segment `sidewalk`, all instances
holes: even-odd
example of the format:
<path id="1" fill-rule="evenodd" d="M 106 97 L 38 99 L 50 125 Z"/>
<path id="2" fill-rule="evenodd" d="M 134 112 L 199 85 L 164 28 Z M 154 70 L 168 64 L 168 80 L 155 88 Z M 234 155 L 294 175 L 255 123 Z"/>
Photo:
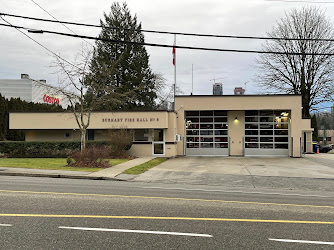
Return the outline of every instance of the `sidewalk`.
<path id="1" fill-rule="evenodd" d="M 81 179 L 104 180 L 123 180 L 116 177 L 123 172 L 128 169 L 146 162 L 156 157 L 143 157 L 141 158 L 137 158 L 114 166 L 106 169 L 101 170 L 97 172 L 72 171 L 52 170 L 39 169 L 17 168 L 12 168 L 0 167 L 0 175 L 15 176 L 22 176 L 39 177 L 60 178 Z"/>
<path id="2" fill-rule="evenodd" d="M 122 163 L 117 165 L 110 168 L 104 169 L 97 172 L 92 173 L 87 176 L 95 178 L 111 179 L 115 179 L 115 177 L 119 175 L 126 170 L 131 168 L 149 161 L 155 158 L 156 157 L 140 157 L 142 158 L 138 158 Z"/>

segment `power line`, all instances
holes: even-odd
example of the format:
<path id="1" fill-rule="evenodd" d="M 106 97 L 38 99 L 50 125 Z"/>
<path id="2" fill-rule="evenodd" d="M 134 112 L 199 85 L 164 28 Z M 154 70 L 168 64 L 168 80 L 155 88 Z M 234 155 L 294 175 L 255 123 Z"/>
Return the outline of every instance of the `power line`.
<path id="1" fill-rule="evenodd" d="M 126 41 L 122 40 L 108 39 L 97 37 L 84 36 L 52 31 L 31 29 L 25 27 L 2 24 L 0 26 L 6 26 L 19 29 L 24 29 L 31 33 L 37 33 L 41 34 L 46 33 L 58 35 L 78 38 L 82 38 L 107 42 L 116 43 L 120 43 L 136 45 L 142 45 L 154 47 L 176 48 L 183 49 L 197 50 L 210 51 L 227 52 L 246 53 L 269 54 L 292 55 L 299 55 L 322 56 L 334 56 L 334 54 L 324 53 L 310 53 L 288 52 L 269 51 L 247 50 L 228 49 L 208 48 L 202 47 L 180 46 L 161 44 L 152 43 L 138 42 Z"/>
<path id="2" fill-rule="evenodd" d="M 80 69 L 75 65 L 67 60 L 56 54 L 56 53 L 49 49 L 45 46 L 28 35 L 26 34 L 22 31 L 19 29 L 22 29 L 29 30 L 27 29 L 26 28 L 12 25 L 11 23 L 7 21 L 2 17 L 0 16 L 1 19 L 9 25 L 4 24 L 0 24 L 1 26 L 5 26 L 14 28 L 31 40 L 38 44 L 38 45 L 42 47 L 58 58 L 72 66 L 77 68 Z"/>
<path id="3" fill-rule="evenodd" d="M 102 28 L 118 30 L 124 30 L 138 32 L 154 33 L 161 34 L 167 34 L 176 35 L 189 36 L 206 37 L 225 38 L 242 39 L 265 40 L 272 40 L 305 41 L 334 41 L 334 39 L 300 38 L 286 38 L 270 37 L 248 36 L 240 36 L 226 35 L 204 34 L 193 33 L 175 32 L 163 31 L 151 30 L 137 29 L 133 29 L 117 27 L 111 27 L 98 25 L 81 23 L 55 20 L 45 19 L 33 17 L 24 16 L 5 13 L 0 13 L 0 16 L 7 16 L 11 17 L 27 19 L 31 20 L 49 22 L 53 22 L 72 25 L 86 26 L 87 27 Z"/>
<path id="4" fill-rule="evenodd" d="M 32 2 L 45 12 L 55 20 L 62 25 L 67 29 L 73 33 L 74 34 L 78 35 L 78 34 L 63 23 L 61 22 L 54 16 L 45 9 L 39 4 L 33 0 L 31 0 Z M 93 47 L 95 46 L 86 40 L 84 39 L 82 40 L 89 44 Z"/>
<path id="5" fill-rule="evenodd" d="M 330 3 L 334 3 L 333 1 L 312 1 L 304 0 L 306 1 L 298 0 L 263 0 L 266 1 L 270 1 L 275 2 L 273 1 L 280 2 L 291 2 L 295 3 L 293 2 L 302 3 L 327 3 L 325 4 Z"/>

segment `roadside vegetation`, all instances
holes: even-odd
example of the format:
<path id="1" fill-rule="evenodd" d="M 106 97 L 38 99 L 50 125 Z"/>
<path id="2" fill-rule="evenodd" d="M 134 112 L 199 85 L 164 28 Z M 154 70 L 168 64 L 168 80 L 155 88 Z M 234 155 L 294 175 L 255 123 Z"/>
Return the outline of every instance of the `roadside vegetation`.
<path id="1" fill-rule="evenodd" d="M 94 171 L 98 171 L 104 168 L 108 168 L 134 158 L 133 156 L 129 156 L 128 151 L 131 147 L 133 138 L 132 131 L 124 129 L 116 129 L 114 130 L 106 131 L 104 135 L 105 141 L 90 141 L 87 148 L 82 152 L 80 149 L 80 141 L 75 141 L 63 142 L 59 141 L 51 142 L 9 142 L 11 141 L 0 142 L 0 167 L 14 167 L 40 169 L 61 170 Z"/>
<path id="2" fill-rule="evenodd" d="M 67 163 L 66 158 L 1 158 L 0 161 L 0 167 L 17 168 L 43 169 L 54 170 L 63 170 L 78 171 L 82 171 L 95 172 L 103 169 L 104 168 L 79 167 L 75 167 L 67 166 Z M 113 166 L 124 162 L 128 161 L 128 159 L 111 159 L 107 161 L 109 162 L 109 164 Z"/>
<path id="3" fill-rule="evenodd" d="M 169 158 L 155 158 L 145 163 L 138 165 L 123 172 L 123 173 L 127 174 L 138 175 L 145 172 L 150 169 L 166 161 Z"/>

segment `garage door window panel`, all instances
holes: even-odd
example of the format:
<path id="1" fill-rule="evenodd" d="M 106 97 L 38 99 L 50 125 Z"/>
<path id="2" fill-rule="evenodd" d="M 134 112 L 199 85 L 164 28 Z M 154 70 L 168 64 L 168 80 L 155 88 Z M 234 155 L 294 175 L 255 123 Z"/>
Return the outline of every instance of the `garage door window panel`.
<path id="1" fill-rule="evenodd" d="M 200 146 L 202 148 L 213 148 L 213 143 L 201 143 Z"/>
<path id="2" fill-rule="evenodd" d="M 215 143 L 215 148 L 228 148 L 228 143 Z"/>
<path id="3" fill-rule="evenodd" d="M 245 146 L 245 148 L 259 148 L 259 144 L 257 143 L 246 143 Z"/>
<path id="4" fill-rule="evenodd" d="M 213 129 L 213 124 L 200 124 L 200 129 Z"/>
<path id="5" fill-rule="evenodd" d="M 275 147 L 275 149 L 288 149 L 288 144 L 277 144 L 276 142 Z"/>

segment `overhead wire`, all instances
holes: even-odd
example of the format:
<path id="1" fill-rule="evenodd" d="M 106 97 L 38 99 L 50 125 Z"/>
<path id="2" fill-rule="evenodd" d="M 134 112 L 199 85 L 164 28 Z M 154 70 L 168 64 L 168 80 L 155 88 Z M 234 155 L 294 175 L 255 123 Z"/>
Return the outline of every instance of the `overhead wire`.
<path id="1" fill-rule="evenodd" d="M 334 3 L 333 1 L 315 1 L 303 0 L 305 1 L 299 0 L 265 0 L 263 1 L 274 2 L 285 2 L 300 3 L 322 3 L 320 4 Z"/>
<path id="2" fill-rule="evenodd" d="M 56 53 L 51 50 L 36 40 L 31 37 L 27 34 L 25 33 L 21 30 L 19 29 L 23 29 L 27 30 L 26 28 L 18 26 L 13 25 L 2 17 L 1 15 L 0 18 L 9 25 L 4 24 L 0 24 L 2 26 L 6 26 L 14 28 L 21 33 L 31 40 L 33 41 L 40 46 L 49 52 L 53 55 L 65 62 L 72 66 L 78 68 L 76 69 L 81 69 L 78 67 L 74 64 L 63 58 Z"/>
<path id="3" fill-rule="evenodd" d="M 159 44 L 155 43 L 137 42 L 121 40 L 110 39 L 80 35 L 78 35 L 46 30 L 42 30 L 30 29 L 26 27 L 9 25 L 4 24 L 0 24 L 0 26 L 6 26 L 19 29 L 24 29 L 31 33 L 39 33 L 41 34 L 46 33 L 58 35 L 71 37 L 78 38 L 82 38 L 101 41 L 115 43 L 119 43 L 137 45 L 141 45 L 155 47 L 174 48 L 194 50 L 212 51 L 225 52 L 247 53 L 268 54 L 292 55 L 300 55 L 321 56 L 334 56 L 334 54 L 324 53 L 310 53 L 288 52 L 270 51 L 248 50 L 227 49 L 211 48 L 203 47 L 181 46 L 177 45 Z"/>
<path id="4" fill-rule="evenodd" d="M 164 34 L 179 35 L 186 36 L 209 37 L 222 38 L 241 39 L 245 39 L 266 40 L 281 40 L 304 41 L 334 41 L 334 39 L 311 38 L 294 38 L 272 37 L 249 36 L 222 35 L 210 34 L 189 33 L 181 32 L 162 31 L 142 29 L 134 29 L 118 27 L 114 27 L 98 25 L 81 23 L 47 19 L 17 15 L 5 13 L 0 12 L 0 16 L 7 16 L 11 17 L 27 19 L 31 20 L 49 22 L 55 22 L 64 24 L 75 25 L 90 27 L 110 29 L 119 30 L 124 30 L 138 32 L 153 33 Z"/>
<path id="5" fill-rule="evenodd" d="M 78 35 L 78 34 L 63 23 L 60 21 L 54 16 L 50 13 L 48 11 L 35 1 L 34 0 L 30 0 L 41 9 L 55 20 L 60 24 L 63 25 L 63 26 L 74 34 Z M 90 43 L 90 42 L 84 39 L 82 40 L 84 41 L 93 47 L 94 47 L 94 45 Z"/>

